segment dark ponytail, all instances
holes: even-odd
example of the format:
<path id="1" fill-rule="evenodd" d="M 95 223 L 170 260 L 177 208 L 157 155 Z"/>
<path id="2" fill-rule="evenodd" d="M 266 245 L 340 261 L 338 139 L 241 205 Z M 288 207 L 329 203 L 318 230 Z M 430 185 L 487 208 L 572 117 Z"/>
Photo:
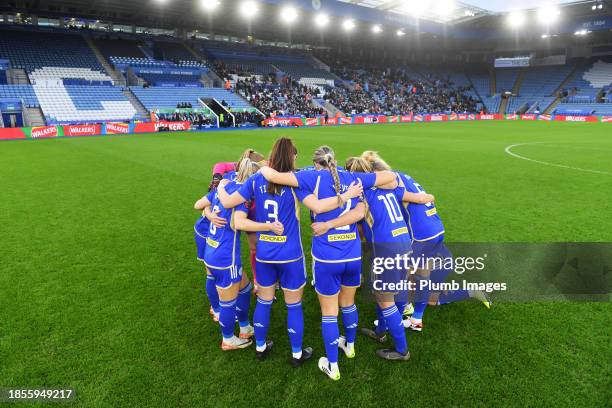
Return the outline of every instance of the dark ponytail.
<path id="1" fill-rule="evenodd" d="M 285 137 L 281 137 L 274 144 L 270 155 L 269 166 L 273 169 L 279 172 L 291 172 L 295 170 L 294 162 L 297 154 L 297 150 L 291 139 Z M 280 194 L 283 186 L 268 181 L 267 192 L 274 195 Z"/>

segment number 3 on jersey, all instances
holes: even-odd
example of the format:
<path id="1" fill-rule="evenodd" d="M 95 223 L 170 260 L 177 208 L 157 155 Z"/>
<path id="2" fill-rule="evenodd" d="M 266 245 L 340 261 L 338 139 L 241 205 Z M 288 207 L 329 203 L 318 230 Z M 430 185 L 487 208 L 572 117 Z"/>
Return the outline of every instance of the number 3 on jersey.
<path id="1" fill-rule="evenodd" d="M 277 222 L 278 220 L 278 212 L 279 208 L 277 202 L 272 200 L 265 200 L 264 204 L 264 208 L 268 211 L 268 218 L 272 221 L 266 221 L 269 223 Z"/>

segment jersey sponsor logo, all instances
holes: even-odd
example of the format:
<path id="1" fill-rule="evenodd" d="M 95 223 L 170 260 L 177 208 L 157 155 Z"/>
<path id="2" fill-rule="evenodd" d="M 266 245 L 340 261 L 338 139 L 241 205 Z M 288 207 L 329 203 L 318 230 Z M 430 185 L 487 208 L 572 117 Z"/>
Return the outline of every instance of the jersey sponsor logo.
<path id="1" fill-rule="evenodd" d="M 436 208 L 433 208 L 426 211 L 426 213 L 427 216 L 432 216 L 436 214 L 437 214 L 437 212 Z"/>
<path id="2" fill-rule="evenodd" d="M 287 236 L 282 236 L 272 235 L 262 234 L 258 237 L 260 241 L 276 243 L 285 243 L 287 240 Z"/>
<path id="3" fill-rule="evenodd" d="M 206 241 L 208 245 L 214 248 L 217 248 L 219 246 L 219 242 L 212 239 L 208 237 L 207 237 Z"/>
<path id="4" fill-rule="evenodd" d="M 345 241 L 354 240 L 357 238 L 357 234 L 354 232 L 350 233 L 340 234 L 334 234 L 328 235 L 328 242 L 332 242 Z"/>
<path id="5" fill-rule="evenodd" d="M 407 234 L 408 232 L 408 231 L 407 227 L 401 227 L 394 230 L 392 230 L 392 236 L 395 237 L 399 236 L 400 235 Z"/>

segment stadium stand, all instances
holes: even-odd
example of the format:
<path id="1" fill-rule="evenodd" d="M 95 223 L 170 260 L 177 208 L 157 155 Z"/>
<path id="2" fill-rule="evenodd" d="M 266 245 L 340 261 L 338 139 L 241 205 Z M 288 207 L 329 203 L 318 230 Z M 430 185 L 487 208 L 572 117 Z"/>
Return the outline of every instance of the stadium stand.
<path id="1" fill-rule="evenodd" d="M 34 91 L 39 101 L 48 123 L 78 123 L 108 121 L 124 121 L 136 119 L 137 111 L 122 92 L 121 88 L 108 86 L 34 86 Z"/>
<path id="2" fill-rule="evenodd" d="M 312 80 L 319 80 L 315 83 L 326 83 L 329 81 L 333 82 L 337 77 L 331 73 L 322 69 L 315 68 L 307 63 L 305 60 L 301 62 L 277 62 L 273 65 L 279 70 L 296 79 L 307 78 L 311 80 L 310 82 L 313 83 Z"/>
<path id="3" fill-rule="evenodd" d="M 403 62 L 377 63 L 348 59 L 329 53 L 320 60 L 304 50 L 221 41 L 189 40 L 189 45 L 177 39 L 122 33 L 113 34 L 85 33 L 56 29 L 13 28 L 0 30 L 0 58 L 9 60 L 11 67 L 26 70 L 31 85 L 8 85 L 15 78 L 0 70 L 0 97 L 23 99 L 27 107 L 40 107 L 49 122 L 117 121 L 138 118 L 138 109 L 173 108 L 182 103 L 200 106 L 200 99 L 214 99 L 236 109 L 256 107 L 266 114 L 313 116 L 339 111 L 349 114 L 366 113 L 384 113 L 388 114 L 436 112 L 497 112 L 506 105 L 506 112 L 542 112 L 556 100 L 555 92 L 575 69 L 575 73 L 565 87 L 565 96 L 555 112 L 581 112 L 608 113 L 612 102 L 612 63 L 604 58 L 589 60 L 576 70 L 576 62 L 555 66 L 497 69 L 495 73 L 495 94 L 491 94 L 491 74 L 483 65 L 451 66 L 407 64 Z M 104 69 L 106 59 L 129 76 L 130 91 L 114 87 L 112 79 Z M 207 61 L 220 78 L 228 80 L 235 93 L 228 89 L 204 87 L 202 81 L 209 86 L 219 80 L 205 75 L 208 71 Z M 514 90 L 519 92 L 502 105 L 502 91 Z M 85 38 L 93 38 L 94 49 L 90 48 Z M 93 53 L 96 46 L 101 53 Z"/>
<path id="4" fill-rule="evenodd" d="M 163 61 L 151 60 L 147 58 L 126 57 L 116 56 L 110 56 L 109 59 L 113 64 L 118 65 L 126 65 L 134 67 L 162 68 L 168 67 L 168 64 Z"/>
<path id="5" fill-rule="evenodd" d="M 171 89 L 162 87 L 154 87 L 150 88 L 131 88 L 132 92 L 145 107 L 149 111 L 156 109 L 169 108 L 176 108 L 177 104 L 188 103 L 195 107 L 201 106 L 199 99 L 202 98 L 216 99 L 220 102 L 225 101 L 231 108 L 251 108 L 251 106 L 240 96 L 221 88 L 175 88 Z"/>
<path id="6" fill-rule="evenodd" d="M 517 68 L 504 68 L 495 70 L 496 80 L 496 92 L 499 93 L 512 90 L 521 71 L 521 69 Z"/>
<path id="7" fill-rule="evenodd" d="M 542 112 L 556 99 L 553 94 L 562 82 L 571 72 L 574 68 L 573 64 L 566 65 L 561 65 L 532 67 L 525 69 L 518 96 L 511 97 L 507 108 L 507 113 L 515 113 L 522 108 L 526 111 L 533 111 L 537 109 Z"/>
<path id="8" fill-rule="evenodd" d="M 158 60 L 163 60 L 177 62 L 181 61 L 188 62 L 193 62 L 198 63 L 196 60 L 194 55 L 188 50 L 185 47 L 182 43 L 178 42 L 165 42 L 155 41 L 152 46 L 153 54 L 154 58 Z"/>
<path id="9" fill-rule="evenodd" d="M 612 84 L 612 63 L 602 59 L 593 59 L 581 69 L 576 72 L 573 78 L 566 86 L 564 91 L 566 95 L 555 109 L 555 113 L 561 114 L 565 113 L 572 114 L 586 114 L 607 115 L 611 113 L 612 109 L 606 102 L 605 97 L 599 104 L 597 99 L 599 95 L 604 96 L 604 89 Z"/>
<path id="10" fill-rule="evenodd" d="M 125 39 L 98 38 L 93 41 L 97 47 L 106 58 L 110 60 L 110 57 L 120 57 L 141 59 L 146 57 L 139 47 L 139 42 L 133 40 Z"/>
<path id="11" fill-rule="evenodd" d="M 34 91 L 32 85 L 18 84 L 20 85 L 0 85 L 0 98 L 17 99 L 23 99 L 27 107 L 39 107 L 40 104 Z"/>
<path id="12" fill-rule="evenodd" d="M 562 102 L 573 103 L 592 103 L 596 102 L 596 97 L 602 87 L 610 84 L 610 77 L 612 74 L 612 64 L 607 63 L 600 60 L 592 61 L 583 68 L 575 73 L 574 78 L 565 86 L 568 95 Z"/>
<path id="13" fill-rule="evenodd" d="M 142 78 L 146 81 L 148 85 L 153 86 L 184 86 L 201 87 L 200 79 L 200 75 L 192 75 L 170 74 L 146 73 L 139 73 L 138 76 Z"/>
<path id="14" fill-rule="evenodd" d="M 557 106 L 555 110 L 555 114 L 580 115 L 612 115 L 612 104 L 608 103 L 562 103 Z"/>
<path id="15" fill-rule="evenodd" d="M 95 85 L 112 85 L 112 79 L 105 73 L 87 68 L 50 67 L 45 67 L 33 71 L 30 75 L 31 82 L 35 85 L 41 85 L 61 83 L 75 85 L 79 84 L 84 85 L 88 84 Z"/>
<path id="16" fill-rule="evenodd" d="M 84 78 L 88 76 L 95 80 L 110 81 L 109 77 L 105 75 L 103 68 L 81 35 L 68 33 L 3 30 L 0 34 L 0 58 L 9 59 L 12 68 L 22 69 L 26 71 L 31 78 L 41 74 L 32 74 L 40 71 L 51 73 L 51 68 L 70 68 L 69 71 L 59 70 L 53 71 L 53 78 L 72 78 L 66 74 L 76 68 L 84 69 L 77 78 Z M 84 75 L 85 71 L 89 75 Z"/>
<path id="17" fill-rule="evenodd" d="M 319 88 L 292 83 L 290 87 L 281 87 L 280 85 L 271 83 L 262 83 L 254 77 L 244 80 L 239 80 L 236 84 L 236 90 L 248 101 L 255 107 L 263 112 L 274 113 L 281 116 L 302 116 L 313 117 L 325 114 L 325 110 L 320 107 L 316 107 L 313 103 L 313 99 L 321 92 Z"/>

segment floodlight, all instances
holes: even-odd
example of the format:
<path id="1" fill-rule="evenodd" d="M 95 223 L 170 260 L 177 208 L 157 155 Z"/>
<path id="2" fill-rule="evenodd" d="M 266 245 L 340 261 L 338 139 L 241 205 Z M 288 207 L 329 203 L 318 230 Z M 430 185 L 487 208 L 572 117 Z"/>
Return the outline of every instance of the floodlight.
<path id="1" fill-rule="evenodd" d="M 376 34 L 381 33 L 383 31 L 381 26 L 379 25 L 374 25 L 372 28 L 372 32 Z"/>
<path id="2" fill-rule="evenodd" d="M 517 11 L 510 13 L 507 18 L 508 24 L 513 28 L 518 28 L 522 26 L 525 22 L 525 17 L 524 13 Z"/>
<path id="3" fill-rule="evenodd" d="M 210 12 L 216 9 L 220 4 L 219 0 L 201 0 L 201 5 L 203 9 Z"/>
<path id="4" fill-rule="evenodd" d="M 352 19 L 348 19 L 344 21 L 343 20 L 342 26 L 345 31 L 350 31 L 355 28 L 355 23 Z"/>
<path id="5" fill-rule="evenodd" d="M 259 10 L 258 4 L 255 2 L 251 0 L 246 0 L 240 4 L 240 14 L 245 18 L 252 18 Z"/>
<path id="6" fill-rule="evenodd" d="M 544 7 L 539 9 L 537 13 L 538 19 L 541 23 L 546 24 L 550 24 L 555 22 L 559 18 L 560 12 L 559 8 L 555 7 Z"/>
<path id="7" fill-rule="evenodd" d="M 314 21 L 316 26 L 320 28 L 322 28 L 328 25 L 329 23 L 329 18 L 327 14 L 321 13 L 316 15 Z"/>
<path id="8" fill-rule="evenodd" d="M 298 13 L 296 9 L 294 7 L 290 6 L 286 6 L 281 10 L 280 17 L 281 15 L 281 20 L 286 23 L 292 23 L 296 21 L 298 17 Z"/>

